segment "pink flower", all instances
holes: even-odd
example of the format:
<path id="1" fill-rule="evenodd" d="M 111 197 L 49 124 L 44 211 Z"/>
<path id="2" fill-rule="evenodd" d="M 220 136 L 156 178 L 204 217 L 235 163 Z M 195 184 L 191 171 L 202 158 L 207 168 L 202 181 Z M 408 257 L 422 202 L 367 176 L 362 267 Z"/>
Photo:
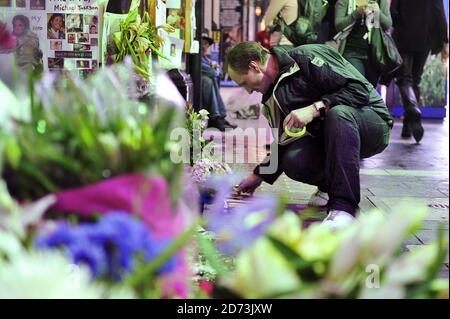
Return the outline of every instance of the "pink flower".
<path id="1" fill-rule="evenodd" d="M 52 208 L 57 211 L 77 213 L 88 218 L 95 213 L 105 214 L 113 210 L 119 210 L 129 212 L 138 213 L 142 220 L 152 232 L 156 238 L 176 237 L 186 230 L 198 217 L 198 206 L 197 201 L 192 201 L 192 198 L 198 198 L 198 193 L 188 176 L 184 176 L 184 186 L 183 193 L 176 206 L 172 207 L 169 194 L 170 190 L 164 177 L 158 176 L 147 176 L 143 174 L 136 173 L 127 175 L 114 177 L 94 184 L 70 190 L 63 191 L 56 194 L 57 202 Z M 187 264 L 184 248 L 178 251 L 177 263 L 174 271 L 163 276 L 162 285 L 164 295 L 170 297 L 187 298 L 189 291 L 189 285 L 192 274 Z"/>
<path id="2" fill-rule="evenodd" d="M 15 47 L 16 43 L 16 39 L 15 38 L 9 30 L 7 29 L 6 24 L 0 22 L 0 51 L 6 51 L 11 50 Z"/>
<path id="3" fill-rule="evenodd" d="M 207 281 L 200 281 L 199 284 L 199 288 L 205 293 L 210 297 L 213 291 L 214 287 L 212 283 Z"/>

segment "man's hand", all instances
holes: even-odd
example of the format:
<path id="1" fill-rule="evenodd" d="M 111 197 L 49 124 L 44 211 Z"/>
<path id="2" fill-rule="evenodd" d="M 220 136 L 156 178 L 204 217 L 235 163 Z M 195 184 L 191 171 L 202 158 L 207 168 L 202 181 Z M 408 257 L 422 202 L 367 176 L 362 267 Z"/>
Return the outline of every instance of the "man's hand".
<path id="1" fill-rule="evenodd" d="M 302 108 L 300 108 L 290 112 L 288 116 L 284 119 L 283 126 L 290 130 L 292 128 L 302 128 L 311 122 L 314 118 L 318 116 L 315 108 L 312 104 L 310 106 Z"/>
<path id="2" fill-rule="evenodd" d="M 240 183 L 236 189 L 236 193 L 239 194 L 243 192 L 253 194 L 257 187 L 259 187 L 263 180 L 261 177 L 255 174 L 252 174 L 246 178 L 242 181 Z"/>
<path id="3" fill-rule="evenodd" d="M 357 12 L 357 18 L 359 18 L 363 16 L 364 16 L 365 13 L 367 9 L 367 5 L 362 5 L 364 6 L 358 6 L 355 11 Z"/>

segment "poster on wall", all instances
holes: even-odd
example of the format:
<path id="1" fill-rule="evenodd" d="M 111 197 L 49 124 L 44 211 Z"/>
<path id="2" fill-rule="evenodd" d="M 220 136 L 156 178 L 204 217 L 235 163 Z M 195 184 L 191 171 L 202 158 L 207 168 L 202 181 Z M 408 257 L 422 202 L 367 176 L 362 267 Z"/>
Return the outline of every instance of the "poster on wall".
<path id="1" fill-rule="evenodd" d="M 64 70 L 76 70 L 83 76 L 87 75 L 98 68 L 99 48 L 99 13 L 98 0 L 15 0 L 5 1 L 0 0 L 0 21 L 6 24 L 13 34 L 16 40 L 15 55 L 17 65 L 21 68 L 27 68 L 31 66 L 35 68 L 41 66 L 45 70 L 56 72 Z"/>

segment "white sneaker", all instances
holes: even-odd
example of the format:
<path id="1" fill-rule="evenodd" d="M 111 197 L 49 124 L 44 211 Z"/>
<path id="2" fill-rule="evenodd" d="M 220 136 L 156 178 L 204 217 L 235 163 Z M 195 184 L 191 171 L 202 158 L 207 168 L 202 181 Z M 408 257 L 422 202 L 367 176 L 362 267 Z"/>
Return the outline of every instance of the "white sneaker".
<path id="1" fill-rule="evenodd" d="M 334 210 L 330 210 L 327 217 L 323 220 L 322 225 L 326 226 L 330 228 L 330 230 L 334 231 L 343 229 L 347 227 L 355 221 L 355 217 L 354 217 L 350 214 L 344 211 Z"/>
<path id="2" fill-rule="evenodd" d="M 327 206 L 329 199 L 328 193 L 323 192 L 319 190 L 317 190 L 311 197 L 309 200 L 308 204 L 309 206 L 318 207 L 322 207 Z"/>

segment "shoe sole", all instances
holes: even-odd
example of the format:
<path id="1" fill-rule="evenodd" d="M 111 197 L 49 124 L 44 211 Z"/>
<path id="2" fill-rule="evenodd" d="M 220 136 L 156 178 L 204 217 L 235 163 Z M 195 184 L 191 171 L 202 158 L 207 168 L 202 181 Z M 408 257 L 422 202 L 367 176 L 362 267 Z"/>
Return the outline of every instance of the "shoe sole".
<path id="1" fill-rule="evenodd" d="M 416 120 L 418 121 L 414 121 L 411 125 L 413 136 L 416 142 L 419 143 L 423 137 L 424 133 L 424 130 L 420 120 Z"/>

